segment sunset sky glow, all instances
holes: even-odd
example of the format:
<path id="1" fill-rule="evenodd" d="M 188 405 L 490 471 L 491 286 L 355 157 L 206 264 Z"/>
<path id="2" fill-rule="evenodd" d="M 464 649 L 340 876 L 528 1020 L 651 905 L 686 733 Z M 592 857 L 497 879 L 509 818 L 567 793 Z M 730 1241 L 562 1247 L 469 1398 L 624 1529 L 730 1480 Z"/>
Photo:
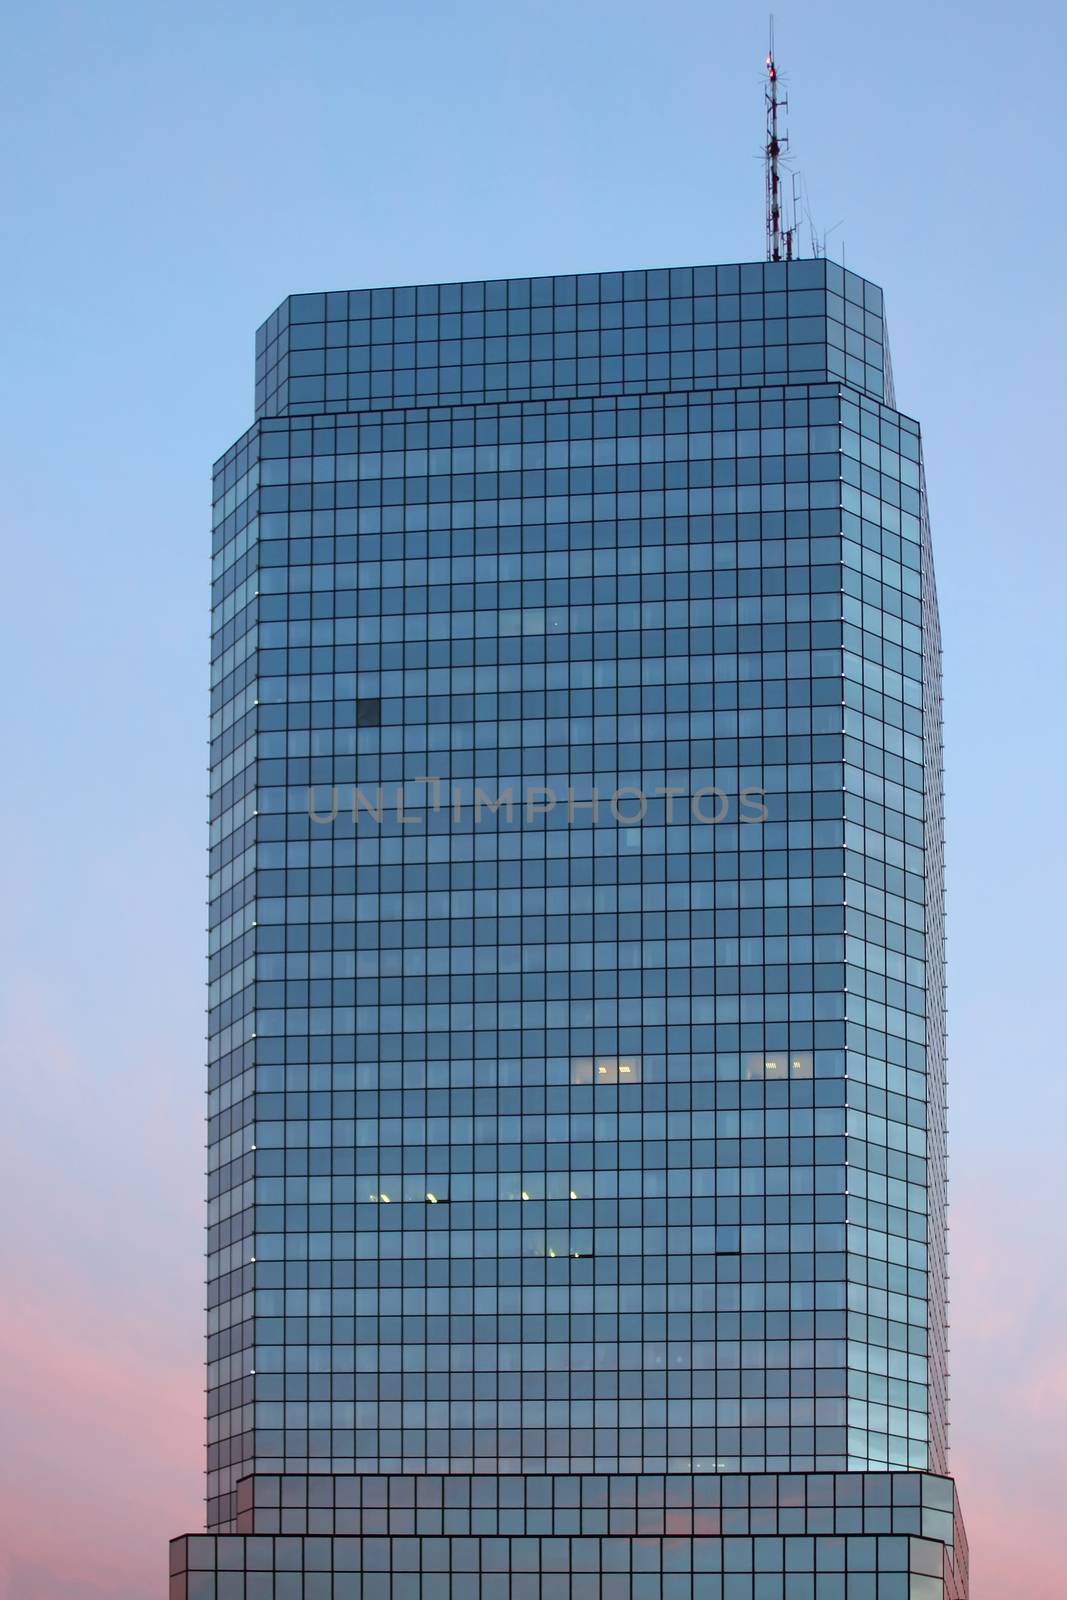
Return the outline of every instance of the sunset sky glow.
<path id="1" fill-rule="evenodd" d="M 177 13 L 115 0 L 93 7 L 44 0 L 10 19 L 1 67 L 8 311 L 3 409 L 7 541 L 5 887 L 0 1030 L 6 1074 L 0 1490 L 0 1600 L 140 1600 L 165 1593 L 166 1539 L 202 1525 L 203 1146 L 209 467 L 252 418 L 252 331 L 289 291 L 760 258 L 763 22 L 745 5 L 589 0 L 563 11 L 542 0 L 384 6 L 190 3 Z M 789 78 L 792 149 L 837 254 L 884 288 L 899 406 L 923 424 L 945 646 L 949 896 L 952 1457 L 971 1542 L 973 1596 L 1064 1593 L 1056 1540 L 1067 1464 L 1067 1211 L 1062 1200 L 1065 1093 L 1053 1010 L 1062 994 L 1063 540 L 1062 497 L 1044 483 L 1062 450 L 1062 207 L 1052 209 L 1055 105 L 1036 92 L 1035 73 L 1063 30 L 1050 2 L 1001 10 L 978 0 L 962 31 L 954 8 L 907 0 L 890 9 L 788 1 L 776 10 L 776 59 Z"/>

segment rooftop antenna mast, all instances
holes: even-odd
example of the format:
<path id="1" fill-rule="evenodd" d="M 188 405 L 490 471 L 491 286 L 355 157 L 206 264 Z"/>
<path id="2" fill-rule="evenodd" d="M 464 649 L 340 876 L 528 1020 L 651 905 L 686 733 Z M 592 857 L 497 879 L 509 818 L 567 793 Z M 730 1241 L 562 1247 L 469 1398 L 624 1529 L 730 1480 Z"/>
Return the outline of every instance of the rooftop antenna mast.
<path id="1" fill-rule="evenodd" d="M 784 227 L 780 170 L 780 161 L 788 145 L 788 135 L 779 136 L 778 127 L 779 110 L 787 110 L 787 102 L 784 96 L 779 97 L 779 82 L 774 58 L 773 15 L 770 20 L 769 48 L 766 60 L 767 82 L 765 93 L 767 138 L 765 146 L 766 194 L 766 259 L 775 262 L 792 259 L 794 229 Z"/>

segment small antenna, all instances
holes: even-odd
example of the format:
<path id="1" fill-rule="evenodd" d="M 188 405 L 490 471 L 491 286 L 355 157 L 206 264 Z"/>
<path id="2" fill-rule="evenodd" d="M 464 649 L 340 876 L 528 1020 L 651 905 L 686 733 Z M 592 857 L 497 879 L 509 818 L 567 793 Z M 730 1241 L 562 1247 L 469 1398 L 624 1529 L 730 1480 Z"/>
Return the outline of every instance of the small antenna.
<path id="1" fill-rule="evenodd" d="M 765 154 L 766 182 L 766 244 L 767 260 L 775 262 L 792 259 L 794 229 L 783 227 L 782 201 L 779 163 L 788 145 L 788 135 L 778 136 L 778 113 L 787 109 L 787 102 L 784 96 L 779 99 L 779 83 L 774 57 L 773 14 L 770 19 L 769 47 L 766 59 L 767 83 L 765 94 L 767 116 Z"/>

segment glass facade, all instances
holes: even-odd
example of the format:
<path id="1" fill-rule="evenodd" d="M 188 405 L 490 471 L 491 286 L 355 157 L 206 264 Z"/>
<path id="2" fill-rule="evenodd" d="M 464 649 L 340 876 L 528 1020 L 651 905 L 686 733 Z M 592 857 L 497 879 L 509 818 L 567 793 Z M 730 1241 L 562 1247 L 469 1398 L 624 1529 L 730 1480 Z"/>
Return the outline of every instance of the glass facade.
<path id="1" fill-rule="evenodd" d="M 894 409 L 879 289 L 822 260 L 292 296 L 257 336 L 257 422 L 216 467 L 213 566 L 208 1331 L 208 1534 L 174 1541 L 172 1600 L 372 1600 L 459 1595 L 645 1600 L 954 1600 L 966 1592 L 966 1550 L 946 1463 L 945 1108 L 939 644 L 918 425 Z"/>

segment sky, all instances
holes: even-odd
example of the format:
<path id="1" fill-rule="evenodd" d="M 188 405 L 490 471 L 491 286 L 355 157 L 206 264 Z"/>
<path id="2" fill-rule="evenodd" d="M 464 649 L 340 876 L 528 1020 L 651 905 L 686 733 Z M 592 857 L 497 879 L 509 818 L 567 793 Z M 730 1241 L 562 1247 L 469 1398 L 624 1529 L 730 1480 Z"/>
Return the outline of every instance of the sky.
<path id="1" fill-rule="evenodd" d="M 0 638 L 6 732 L 0 939 L 0 1060 L 3 1070 L 0 1380 L 0 1598 L 7 1600 L 142 1600 L 164 1593 L 167 1538 L 202 1526 L 203 1085 L 210 465 L 251 422 L 253 330 L 289 291 L 761 258 L 764 13 L 734 0 L 462 0 L 131 3 L 15 0 L 0 62 L 0 440 L 6 604 Z M 1067 1459 L 1067 1209 L 1062 1200 L 1067 1066 L 1056 1016 L 1063 989 L 1064 498 L 1051 487 L 1064 432 L 1063 189 L 1055 77 L 1064 27 L 1053 4 L 897 0 L 891 7 L 777 0 L 776 51 L 789 85 L 792 150 L 832 253 L 884 287 L 899 406 L 922 420 L 945 644 L 951 1086 L 952 1458 L 969 1530 L 975 1600 L 1010 1592 L 1067 1595 L 1057 1551 Z"/>

